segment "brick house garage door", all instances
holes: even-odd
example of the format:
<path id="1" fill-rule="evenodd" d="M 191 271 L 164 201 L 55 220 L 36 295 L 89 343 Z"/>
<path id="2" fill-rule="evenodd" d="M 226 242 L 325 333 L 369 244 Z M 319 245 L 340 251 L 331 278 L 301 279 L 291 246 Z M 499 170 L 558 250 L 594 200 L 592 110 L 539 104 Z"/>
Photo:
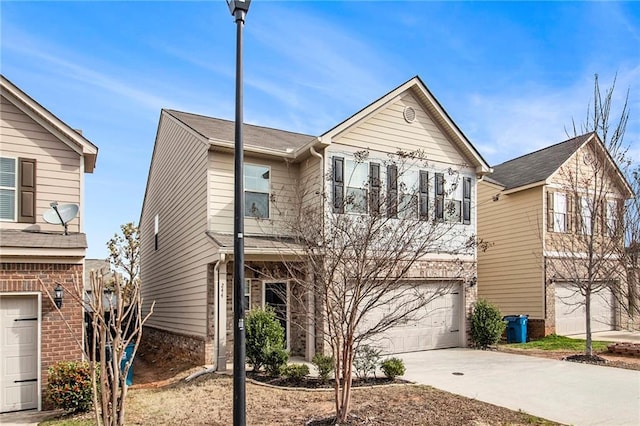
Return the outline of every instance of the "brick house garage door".
<path id="1" fill-rule="evenodd" d="M 381 350 L 383 354 L 389 354 L 455 347 L 459 347 L 461 343 L 462 290 L 460 284 L 456 284 L 445 294 L 429 302 L 419 315 L 419 320 L 409 323 L 396 326 L 376 337 L 369 344 Z M 394 310 L 405 301 L 398 300 L 397 304 L 390 304 L 372 311 L 366 322 L 374 321 Z M 432 293 L 442 284 L 426 283 L 419 288 L 427 294 Z"/>
<path id="2" fill-rule="evenodd" d="M 38 301 L 37 296 L 11 296 L 1 295 L 0 300 L 0 412 L 23 410 L 38 408 Z"/>
<path id="3" fill-rule="evenodd" d="M 561 335 L 568 335 L 583 334 L 586 332 L 585 316 L 585 307 L 576 305 L 581 302 L 584 303 L 584 298 L 579 293 L 575 294 L 572 288 L 565 284 L 556 284 L 556 291 L 555 309 L 556 319 L 556 334 Z M 592 332 L 609 331 L 614 329 L 614 319 L 613 298 L 610 290 L 604 289 L 591 297 L 591 326 Z"/>

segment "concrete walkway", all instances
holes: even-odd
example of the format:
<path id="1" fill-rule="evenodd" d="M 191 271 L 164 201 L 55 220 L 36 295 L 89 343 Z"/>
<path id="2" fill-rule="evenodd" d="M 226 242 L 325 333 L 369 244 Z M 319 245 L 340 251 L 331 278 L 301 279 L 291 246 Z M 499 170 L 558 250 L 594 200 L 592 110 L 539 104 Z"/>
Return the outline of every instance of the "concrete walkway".
<path id="1" fill-rule="evenodd" d="M 407 372 L 404 378 L 419 383 L 514 410 L 521 410 L 527 413 L 566 424 L 581 425 L 640 425 L 640 372 L 610 367 L 589 365 L 506 353 L 457 348 L 404 354 L 399 356 L 405 361 Z"/>
<path id="2" fill-rule="evenodd" d="M 0 414 L 0 425 L 5 426 L 37 426 L 41 422 L 52 418 L 62 413 L 62 410 L 45 411 L 27 410 L 28 411 L 23 411 Z"/>

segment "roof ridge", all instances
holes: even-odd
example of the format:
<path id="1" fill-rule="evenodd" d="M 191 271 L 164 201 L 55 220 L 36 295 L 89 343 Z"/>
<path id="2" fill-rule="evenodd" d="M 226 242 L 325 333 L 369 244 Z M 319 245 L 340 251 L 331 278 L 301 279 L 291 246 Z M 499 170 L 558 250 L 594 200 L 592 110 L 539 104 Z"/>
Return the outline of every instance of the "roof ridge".
<path id="1" fill-rule="evenodd" d="M 540 149 L 531 152 L 508 160 L 493 167 L 498 167 L 524 158 L 544 151 L 552 149 L 561 145 L 566 144 L 581 138 L 584 138 L 593 134 L 595 132 L 589 132 L 584 134 L 572 137 L 573 138 L 568 139 Z"/>
<path id="2" fill-rule="evenodd" d="M 257 128 L 282 132 L 304 136 L 313 137 L 317 137 L 317 135 L 310 134 L 299 132 L 287 130 L 261 125 L 244 122 L 243 124 Z M 174 112 L 182 114 L 186 114 L 203 118 L 217 120 L 229 123 L 233 123 L 236 121 L 223 118 L 206 115 L 184 111 L 177 110 L 173 109 L 169 109 L 165 108 L 164 110 L 170 113 Z"/>

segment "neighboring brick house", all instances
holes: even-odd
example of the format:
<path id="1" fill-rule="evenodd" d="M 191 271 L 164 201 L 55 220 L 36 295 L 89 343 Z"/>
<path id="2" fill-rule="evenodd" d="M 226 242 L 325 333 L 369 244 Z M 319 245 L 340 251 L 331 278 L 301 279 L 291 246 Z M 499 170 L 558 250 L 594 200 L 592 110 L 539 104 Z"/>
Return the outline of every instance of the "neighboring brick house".
<path id="1" fill-rule="evenodd" d="M 585 300 L 576 290 L 577 286 L 586 281 L 586 272 L 587 246 L 593 242 L 591 253 L 604 259 L 617 257 L 615 250 L 599 254 L 598 247 L 613 247 L 611 241 L 616 241 L 620 250 L 624 246 L 619 234 L 613 236 L 610 225 L 619 222 L 623 202 L 634 194 L 630 186 L 596 134 L 588 133 L 494 166 L 494 173 L 482 179 L 478 185 L 478 236 L 492 245 L 488 250 L 478 254 L 478 296 L 490 300 L 506 315 L 529 314 L 529 337 L 539 337 L 553 333 L 569 335 L 586 333 L 585 308 L 579 304 Z M 607 280 L 625 280 L 624 274 L 614 278 L 615 265 L 603 261 L 596 265 L 604 288 L 591 298 L 591 331 L 603 331 L 627 326 L 614 293 L 615 285 L 608 286 Z M 572 264 L 575 270 L 567 270 Z"/>
<path id="2" fill-rule="evenodd" d="M 4 77 L 0 76 L 0 349 L 0 412 L 43 408 L 44 394 L 47 384 L 47 369 L 57 361 L 82 359 L 81 343 L 83 336 L 83 309 L 68 293 L 63 295 L 62 306 L 59 313 L 50 298 L 58 282 L 68 289 L 74 288 L 73 282 L 82 283 L 87 242 L 83 231 L 84 211 L 83 207 L 84 173 L 92 173 L 95 166 L 98 148 L 76 131 L 56 117 Z M 63 226 L 46 223 L 42 216 L 53 201 L 79 205 L 79 215 L 68 223 L 68 235 L 64 235 Z"/>
<path id="3" fill-rule="evenodd" d="M 292 248 L 280 240 L 283 219 L 296 212 L 276 208 L 277 200 L 292 196 L 290 182 L 309 182 L 307 203 L 318 202 L 321 193 L 331 195 L 327 207 L 343 205 L 342 196 L 368 191 L 363 181 L 351 185 L 337 177 L 357 175 L 364 181 L 371 180 L 374 170 L 380 192 L 397 182 L 383 165 L 389 154 L 422 150 L 428 158 L 428 165 L 412 171 L 414 187 L 420 182 L 422 200 L 429 200 L 411 213 L 415 219 L 448 221 L 468 239 L 476 234 L 476 180 L 491 169 L 419 78 L 415 77 L 393 90 L 320 136 L 309 135 L 244 124 L 245 232 L 246 299 L 249 307 L 272 306 L 280 313 L 291 353 L 310 360 L 316 351 L 323 350 L 320 337 L 323 326 L 315 315 L 305 315 L 300 300 L 305 299 L 280 264 Z M 154 313 L 145 325 L 144 339 L 204 363 L 226 369 L 226 361 L 232 352 L 233 214 L 233 175 L 234 122 L 179 111 L 162 110 L 140 219 L 142 294 L 146 305 L 155 301 Z M 391 352 L 419 350 L 466 345 L 468 317 L 475 294 L 475 249 L 456 259 L 445 250 L 419 260 L 409 275 L 426 289 L 437 282 L 456 281 L 452 291 L 440 299 L 432 314 L 424 318 L 411 330 L 401 327 L 392 329 L 389 335 L 401 337 L 385 349 Z M 447 183 L 447 201 L 444 196 L 445 176 L 460 176 L 460 186 Z M 278 279 L 266 279 L 262 270 L 283 271 Z M 368 150 L 368 160 L 355 163 L 356 152 Z M 344 214 L 368 214 L 365 209 Z M 442 208 L 444 201 L 453 206 L 452 210 Z"/>

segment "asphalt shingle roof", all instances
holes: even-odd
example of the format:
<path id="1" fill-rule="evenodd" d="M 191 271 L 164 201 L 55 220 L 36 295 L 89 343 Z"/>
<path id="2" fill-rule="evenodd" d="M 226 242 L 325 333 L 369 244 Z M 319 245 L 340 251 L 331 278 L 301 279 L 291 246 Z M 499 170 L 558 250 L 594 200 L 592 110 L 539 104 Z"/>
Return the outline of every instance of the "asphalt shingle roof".
<path id="1" fill-rule="evenodd" d="M 245 146 L 251 146 L 276 150 L 285 152 L 289 149 L 295 150 L 307 144 L 316 138 L 316 136 L 286 131 L 259 126 L 251 125 L 245 123 L 243 127 L 243 142 Z M 164 110 L 169 114 L 181 121 L 198 133 L 208 139 L 213 139 L 225 141 L 233 143 L 235 139 L 235 125 L 234 121 L 220 119 L 189 113 L 172 110 Z"/>
<path id="2" fill-rule="evenodd" d="M 508 189 L 517 188 L 545 180 L 550 176 L 588 139 L 592 136 L 592 132 L 565 141 L 540 150 L 508 161 L 493 167 L 494 171 L 487 180 L 496 182 Z"/>
<path id="3" fill-rule="evenodd" d="M 4 229 L 0 229 L 0 247 L 33 248 L 75 249 L 80 248 L 87 248 L 87 242 L 85 233 L 72 233 L 65 235 L 61 232 L 57 233 L 51 232 L 38 232 Z"/>

